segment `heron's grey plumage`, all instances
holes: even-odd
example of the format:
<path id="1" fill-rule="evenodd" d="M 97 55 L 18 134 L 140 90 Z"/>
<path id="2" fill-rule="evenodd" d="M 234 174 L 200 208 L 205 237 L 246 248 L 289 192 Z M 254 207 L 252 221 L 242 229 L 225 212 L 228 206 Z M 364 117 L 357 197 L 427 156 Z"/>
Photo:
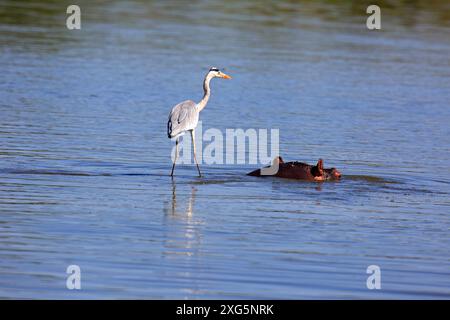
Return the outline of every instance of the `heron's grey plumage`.
<path id="1" fill-rule="evenodd" d="M 167 133 L 169 138 L 174 138 L 179 136 L 185 133 L 186 131 L 195 129 L 198 123 L 199 113 L 196 107 L 196 103 L 191 100 L 186 100 L 176 105 L 170 112 L 167 127 Z"/>

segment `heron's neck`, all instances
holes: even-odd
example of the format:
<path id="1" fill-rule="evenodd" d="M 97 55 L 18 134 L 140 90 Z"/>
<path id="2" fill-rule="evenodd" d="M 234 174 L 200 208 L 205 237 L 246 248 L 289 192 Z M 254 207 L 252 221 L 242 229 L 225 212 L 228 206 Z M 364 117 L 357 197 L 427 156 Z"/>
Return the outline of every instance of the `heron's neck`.
<path id="1" fill-rule="evenodd" d="M 212 78 L 212 76 L 209 76 L 209 73 L 205 78 L 203 83 L 204 95 L 201 101 L 197 104 L 197 108 L 199 112 L 204 109 L 210 97 L 210 85 L 209 85 Z"/>

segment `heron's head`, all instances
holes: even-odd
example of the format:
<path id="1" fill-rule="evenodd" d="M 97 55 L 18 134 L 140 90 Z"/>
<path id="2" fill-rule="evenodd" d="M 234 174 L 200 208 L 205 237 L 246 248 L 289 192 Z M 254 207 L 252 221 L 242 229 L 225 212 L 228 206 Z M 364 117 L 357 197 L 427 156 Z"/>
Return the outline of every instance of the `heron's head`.
<path id="1" fill-rule="evenodd" d="M 224 73 L 217 68 L 215 67 L 211 67 L 208 73 L 209 78 L 210 77 L 215 77 L 227 79 L 231 79 L 231 76 L 228 75 Z"/>

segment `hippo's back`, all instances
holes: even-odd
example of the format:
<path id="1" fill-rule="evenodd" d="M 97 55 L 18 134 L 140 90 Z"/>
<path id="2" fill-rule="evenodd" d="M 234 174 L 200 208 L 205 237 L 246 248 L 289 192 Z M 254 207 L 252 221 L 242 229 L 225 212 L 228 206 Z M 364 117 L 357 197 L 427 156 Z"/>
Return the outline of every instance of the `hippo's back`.
<path id="1" fill-rule="evenodd" d="M 311 174 L 311 170 L 312 166 L 305 163 L 299 162 L 289 162 L 285 163 L 281 163 L 279 166 L 279 170 L 275 176 L 283 178 L 295 179 L 308 180 L 314 179 L 313 175 Z"/>

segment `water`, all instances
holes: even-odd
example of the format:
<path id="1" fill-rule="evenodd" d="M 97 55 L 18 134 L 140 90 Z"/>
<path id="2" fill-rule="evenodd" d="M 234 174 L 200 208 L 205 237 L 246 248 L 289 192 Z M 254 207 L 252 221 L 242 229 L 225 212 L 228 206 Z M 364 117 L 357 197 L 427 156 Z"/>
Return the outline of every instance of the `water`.
<path id="1" fill-rule="evenodd" d="M 240 298 L 450 298 L 449 167 L 450 36 L 448 6 L 444 1 L 431 4 L 420 1 L 398 7 L 382 3 L 382 31 L 375 32 L 365 29 L 365 6 L 338 2 L 303 3 L 284 1 L 244 4 L 239 2 L 197 1 L 192 3 L 128 1 L 82 3 L 82 31 L 70 31 L 65 28 L 65 9 L 69 3 L 54 1 L 3 1 L 0 5 L 0 298 L 158 298 L 217 299 Z M 287 160 L 314 162 L 320 157 L 343 173 L 342 182 L 321 184 L 249 177 L 244 174 L 260 165 L 202 165 L 204 178 L 197 178 L 194 166 L 178 166 L 174 180 L 169 179 L 171 142 L 166 138 L 166 119 L 171 107 L 184 99 L 201 99 L 201 84 L 205 71 L 211 66 L 225 67 L 234 80 L 213 80 L 211 101 L 201 115 L 204 128 L 280 128 L 280 154 Z M 66 267 L 72 264 L 81 266 L 82 290 L 66 290 Z M 366 289 L 366 267 L 378 264 L 382 273 L 382 290 Z"/>

